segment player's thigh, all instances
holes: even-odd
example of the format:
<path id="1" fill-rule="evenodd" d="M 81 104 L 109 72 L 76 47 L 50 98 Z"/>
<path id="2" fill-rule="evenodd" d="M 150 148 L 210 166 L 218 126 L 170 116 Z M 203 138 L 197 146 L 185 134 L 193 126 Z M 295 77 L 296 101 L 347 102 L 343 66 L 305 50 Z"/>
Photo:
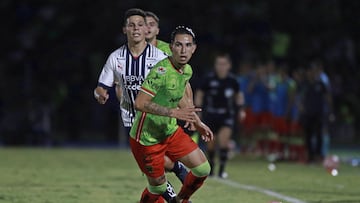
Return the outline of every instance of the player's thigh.
<path id="1" fill-rule="evenodd" d="M 193 168 L 198 166 L 206 162 L 207 160 L 206 156 L 205 155 L 200 149 L 201 148 L 198 148 L 196 149 L 190 153 L 180 158 L 179 160 L 189 168 Z"/>
<path id="2" fill-rule="evenodd" d="M 196 143 L 184 132 L 182 128 L 179 127 L 177 131 L 170 137 L 168 139 L 166 143 L 167 143 L 167 148 L 166 155 L 173 161 L 179 160 L 184 163 L 187 167 L 192 168 L 197 166 L 203 163 L 207 160 L 204 154 L 200 149 Z"/>
<path id="3" fill-rule="evenodd" d="M 232 133 L 232 128 L 228 126 L 224 126 L 220 128 L 218 132 L 218 142 L 220 147 L 227 147 L 228 144 L 230 140 Z"/>
<path id="4" fill-rule="evenodd" d="M 138 165 L 142 172 L 147 175 L 147 176 L 155 179 L 159 178 L 163 176 L 165 172 L 164 167 L 164 158 L 166 150 L 166 145 L 164 144 L 159 144 L 148 146 L 141 145 L 140 143 L 135 141 L 134 139 L 130 138 L 130 142 L 131 150 Z"/>
<path id="5" fill-rule="evenodd" d="M 169 157 L 165 155 L 164 159 L 165 163 L 164 161 L 164 166 L 166 171 L 171 171 L 174 167 L 174 163 Z"/>
<path id="6" fill-rule="evenodd" d="M 215 150 L 216 145 L 216 141 L 214 140 L 212 140 L 206 143 L 207 145 L 207 149 L 208 151 L 212 151 Z"/>

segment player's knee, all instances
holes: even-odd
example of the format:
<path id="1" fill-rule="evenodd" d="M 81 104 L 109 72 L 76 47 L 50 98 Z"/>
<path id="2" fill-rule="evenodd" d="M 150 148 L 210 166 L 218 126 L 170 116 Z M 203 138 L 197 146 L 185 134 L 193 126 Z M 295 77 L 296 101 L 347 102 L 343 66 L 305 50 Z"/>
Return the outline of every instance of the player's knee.
<path id="1" fill-rule="evenodd" d="M 156 186 L 152 185 L 149 184 L 148 187 L 149 192 L 153 193 L 154 194 L 163 194 L 167 189 L 167 185 L 165 181 L 163 184 L 157 185 Z"/>
<path id="2" fill-rule="evenodd" d="M 208 161 L 205 162 L 196 167 L 192 168 L 191 167 L 191 171 L 193 174 L 194 175 L 198 177 L 202 177 L 207 176 L 210 174 L 211 169 L 210 165 Z"/>
<path id="3" fill-rule="evenodd" d="M 166 184 L 166 179 L 165 175 L 163 175 L 161 176 L 156 178 L 152 178 L 148 177 L 148 181 L 150 185 L 155 185 L 155 186 L 164 184 L 165 182 Z"/>

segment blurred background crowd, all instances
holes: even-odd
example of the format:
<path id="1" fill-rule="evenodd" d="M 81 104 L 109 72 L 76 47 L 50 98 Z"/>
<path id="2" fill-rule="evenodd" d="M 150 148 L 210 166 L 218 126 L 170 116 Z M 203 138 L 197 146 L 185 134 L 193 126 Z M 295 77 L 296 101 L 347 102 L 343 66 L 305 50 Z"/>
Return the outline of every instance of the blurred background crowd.
<path id="1" fill-rule="evenodd" d="M 0 145 L 31 145 L 60 146 L 76 144 L 104 144 L 115 145 L 122 144 L 126 140 L 121 127 L 117 101 L 113 95 L 107 106 L 99 105 L 93 97 L 93 90 L 97 84 L 98 76 L 109 54 L 125 42 L 125 37 L 122 33 L 122 22 L 124 11 L 132 7 L 137 7 L 155 12 L 160 18 L 160 40 L 169 41 L 171 29 L 180 24 L 188 25 L 193 28 L 197 36 L 198 49 L 190 62 L 194 69 L 194 76 L 191 82 L 195 89 L 199 77 L 212 69 L 213 62 L 211 57 L 215 51 L 222 50 L 229 52 L 233 60 L 233 73 L 237 75 L 241 85 L 241 79 L 248 75 L 250 79 L 265 77 L 265 90 L 270 99 L 277 83 L 270 78 L 275 75 L 292 79 L 295 94 L 300 93 L 308 76 L 312 74 L 325 84 L 333 104 L 326 117 L 328 129 L 324 130 L 323 143 L 333 146 L 353 148 L 359 146 L 359 124 L 360 111 L 359 82 L 360 76 L 358 59 L 360 55 L 360 0 L 323 0 L 315 1 L 305 0 L 289 1 L 285 0 L 265 1 L 209 1 L 205 4 L 197 1 L 152 1 L 132 0 L 86 1 L 82 0 L 72 1 L 48 0 L 49 1 L 1 0 L 0 9 L 2 15 L 0 73 Z M 250 146 L 245 133 L 246 124 L 239 122 L 239 128 L 236 132 L 236 141 L 245 148 Z M 246 107 L 252 106 L 247 102 Z"/>

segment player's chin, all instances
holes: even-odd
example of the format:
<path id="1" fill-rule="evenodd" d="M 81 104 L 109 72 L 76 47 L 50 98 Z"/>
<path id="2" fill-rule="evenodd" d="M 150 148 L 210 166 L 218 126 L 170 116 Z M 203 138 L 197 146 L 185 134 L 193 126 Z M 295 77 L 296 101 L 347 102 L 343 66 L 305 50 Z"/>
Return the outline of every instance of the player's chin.
<path id="1" fill-rule="evenodd" d="M 143 41 L 145 37 L 143 36 L 135 36 L 137 37 L 133 37 L 132 40 L 133 42 L 138 43 Z"/>
<path id="2" fill-rule="evenodd" d="M 178 62 L 180 65 L 184 65 L 188 63 L 189 60 L 187 58 L 183 58 L 181 57 Z"/>

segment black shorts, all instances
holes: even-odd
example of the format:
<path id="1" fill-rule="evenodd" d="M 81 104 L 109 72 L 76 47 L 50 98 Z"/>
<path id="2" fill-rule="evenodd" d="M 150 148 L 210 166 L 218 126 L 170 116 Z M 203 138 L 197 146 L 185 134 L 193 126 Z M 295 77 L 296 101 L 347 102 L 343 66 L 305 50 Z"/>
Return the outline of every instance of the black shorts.
<path id="1" fill-rule="evenodd" d="M 216 133 L 223 127 L 229 127 L 232 129 L 233 129 L 235 122 L 234 116 L 227 114 L 218 114 L 204 113 L 202 117 L 203 122 L 210 127 L 211 130 L 215 133 Z"/>

